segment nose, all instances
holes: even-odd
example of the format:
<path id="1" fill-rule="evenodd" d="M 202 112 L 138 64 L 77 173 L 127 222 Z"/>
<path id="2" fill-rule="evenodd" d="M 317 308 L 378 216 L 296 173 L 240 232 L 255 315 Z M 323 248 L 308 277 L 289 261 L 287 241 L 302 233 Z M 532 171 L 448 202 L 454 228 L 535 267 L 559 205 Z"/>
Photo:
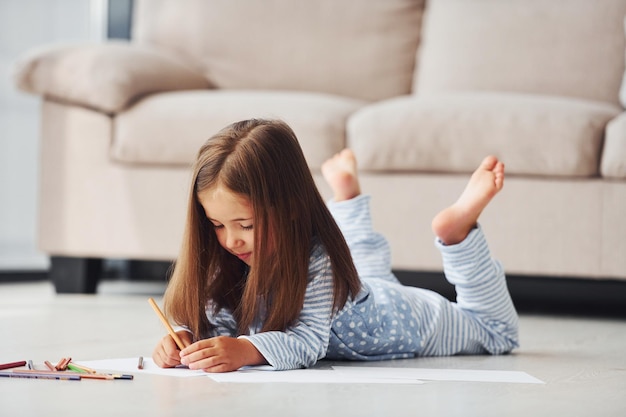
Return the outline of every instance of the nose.
<path id="1" fill-rule="evenodd" d="M 239 247 L 243 244 L 243 240 L 242 240 L 237 232 L 233 231 L 227 231 L 226 233 L 225 240 L 225 244 L 226 248 L 231 249 L 235 249 Z"/>

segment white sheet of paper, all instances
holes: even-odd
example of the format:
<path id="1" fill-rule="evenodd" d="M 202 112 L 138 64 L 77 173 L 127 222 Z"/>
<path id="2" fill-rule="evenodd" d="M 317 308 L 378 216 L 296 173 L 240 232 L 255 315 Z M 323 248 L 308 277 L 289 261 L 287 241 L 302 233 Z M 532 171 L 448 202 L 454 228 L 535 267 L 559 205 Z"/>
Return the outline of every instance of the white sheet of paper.
<path id="1" fill-rule="evenodd" d="M 544 382 L 524 372 L 517 371 L 446 369 L 406 368 L 388 367 L 334 366 L 330 369 L 303 369 L 284 371 L 275 371 L 270 367 L 247 367 L 234 372 L 215 374 L 208 374 L 201 370 L 190 370 L 186 368 L 159 368 L 150 357 L 144 357 L 144 369 L 138 370 L 138 357 L 83 361 L 76 360 L 75 363 L 100 371 L 112 371 L 128 374 L 152 374 L 176 377 L 188 377 L 207 376 L 217 382 L 240 383 L 357 383 L 384 384 L 421 384 L 426 380 L 449 381 L 521 383 L 543 384 Z"/>
<path id="2" fill-rule="evenodd" d="M 544 382 L 524 372 L 518 371 L 482 370 L 446 369 L 408 368 L 384 367 L 332 366 L 333 370 L 343 375 L 360 376 L 371 378 L 412 379 L 423 380 L 452 381 L 481 382 L 525 383 L 535 384 L 543 384 Z"/>
<path id="3" fill-rule="evenodd" d="M 75 363 L 97 370 L 108 371 L 114 371 L 126 374 L 153 374 L 180 377 L 207 376 L 206 372 L 199 370 L 191 370 L 187 368 L 161 368 L 153 362 L 151 358 L 144 356 L 144 369 L 138 369 L 138 357 L 131 358 L 106 359 L 102 360 L 82 361 L 76 360 Z"/>
<path id="4" fill-rule="evenodd" d="M 304 369 L 281 371 L 271 371 L 260 369 L 248 368 L 250 369 L 240 370 L 233 372 L 217 374 L 209 374 L 208 377 L 219 383 L 322 383 L 326 384 L 337 383 L 361 384 L 365 383 L 372 384 L 422 384 L 423 381 L 412 379 L 400 378 L 370 377 L 366 375 L 355 375 L 345 374 L 327 369 Z"/>

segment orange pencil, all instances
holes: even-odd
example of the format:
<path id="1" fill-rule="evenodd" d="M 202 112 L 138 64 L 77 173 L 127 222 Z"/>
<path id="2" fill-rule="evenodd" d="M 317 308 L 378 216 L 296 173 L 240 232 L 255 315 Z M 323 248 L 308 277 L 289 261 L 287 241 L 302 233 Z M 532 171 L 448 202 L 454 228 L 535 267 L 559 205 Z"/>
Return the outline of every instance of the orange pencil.
<path id="1" fill-rule="evenodd" d="M 78 374 L 81 378 L 88 379 L 96 379 L 111 380 L 115 379 L 113 375 L 105 374 L 98 374 L 86 373 L 82 374 L 80 373 L 76 373 L 77 376 Z"/>
<path id="2" fill-rule="evenodd" d="M 57 371 L 61 371 L 66 369 L 63 366 L 65 362 L 66 358 L 61 358 L 57 364 L 57 365 L 54 366 Z"/>
<path id="3" fill-rule="evenodd" d="M 185 346 L 182 341 L 171 326 L 165 316 L 161 311 L 156 303 L 153 298 L 149 298 L 148 301 L 168 331 L 170 335 L 174 340 L 180 350 L 184 350 Z"/>

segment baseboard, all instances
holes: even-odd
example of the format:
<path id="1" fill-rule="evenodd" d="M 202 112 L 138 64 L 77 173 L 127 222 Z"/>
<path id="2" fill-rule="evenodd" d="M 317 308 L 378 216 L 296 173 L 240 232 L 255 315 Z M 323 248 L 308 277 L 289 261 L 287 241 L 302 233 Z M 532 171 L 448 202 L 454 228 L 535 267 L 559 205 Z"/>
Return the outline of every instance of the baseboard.
<path id="1" fill-rule="evenodd" d="M 605 280 L 575 278 L 567 277 L 545 277 L 514 275 L 507 275 L 507 282 L 514 304 L 520 313 L 526 313 L 611 317 L 626 318 L 626 281 L 605 279 Z M 166 281 L 171 271 L 171 262 L 140 261 L 105 262 L 104 279 L 116 279 L 132 281 L 150 281 L 161 282 Z M 395 270 L 394 272 L 402 284 L 430 289 L 439 293 L 451 300 L 455 300 L 456 294 L 453 286 L 447 282 L 442 272 L 422 272 Z M 48 271 L 38 270 L 34 271 L 0 271 L 0 283 L 44 281 L 48 279 Z"/>
<path id="2" fill-rule="evenodd" d="M 587 279 L 567 277 L 545 277 L 518 275 L 507 275 L 507 284 L 514 303 L 519 312 L 528 313 L 626 317 L 626 281 L 606 279 Z M 453 286 L 445 280 L 443 273 L 436 272 L 393 271 L 403 284 L 434 290 L 451 300 L 455 300 L 456 294 Z"/>
<path id="3" fill-rule="evenodd" d="M 48 279 L 48 270 L 2 270 L 0 273 L 0 283 L 8 283 L 29 282 L 42 281 Z"/>

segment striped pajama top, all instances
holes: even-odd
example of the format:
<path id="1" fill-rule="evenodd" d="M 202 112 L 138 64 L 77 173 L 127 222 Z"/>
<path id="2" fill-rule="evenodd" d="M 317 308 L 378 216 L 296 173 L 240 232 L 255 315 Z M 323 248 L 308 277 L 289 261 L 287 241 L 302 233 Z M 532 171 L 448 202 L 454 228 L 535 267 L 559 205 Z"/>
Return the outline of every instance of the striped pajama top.
<path id="1" fill-rule="evenodd" d="M 329 204 L 330 210 L 345 236 L 362 282 L 362 289 L 354 299 L 349 299 L 341 310 L 333 312 L 333 281 L 329 258 L 322 245 L 314 244 L 311 251 L 307 287 L 303 307 L 297 322 L 285 331 L 259 332 L 260 324 L 252 326 L 248 335 L 238 335 L 250 341 L 277 371 L 311 366 L 321 359 L 381 360 L 422 356 L 489 353 L 494 354 L 506 353 L 518 346 L 518 319 L 506 286 L 505 276 L 500 263 L 492 259 L 481 227 L 472 230 L 464 241 L 456 245 L 446 246 L 436 240 L 435 244 L 441 252 L 446 279 L 456 286 L 457 302 L 451 302 L 433 291 L 402 285 L 391 272 L 390 250 L 384 237 L 372 230 L 369 212 L 369 196 L 360 196 L 351 200 Z M 230 311 L 224 309 L 213 316 L 209 305 L 206 311 L 210 321 L 215 327 L 209 337 L 220 335 L 237 337 L 237 325 Z"/>

